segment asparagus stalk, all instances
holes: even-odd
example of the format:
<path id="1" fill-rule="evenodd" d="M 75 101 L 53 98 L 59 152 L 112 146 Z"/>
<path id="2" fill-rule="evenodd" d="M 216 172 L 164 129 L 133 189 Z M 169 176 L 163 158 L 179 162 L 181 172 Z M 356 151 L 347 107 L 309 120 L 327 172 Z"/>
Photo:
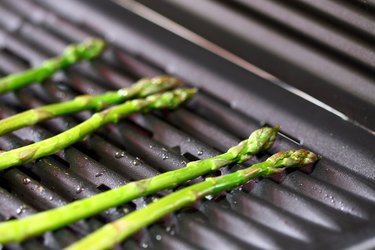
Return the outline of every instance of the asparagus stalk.
<path id="1" fill-rule="evenodd" d="M 71 250 L 79 250 L 88 249 L 95 250 L 111 248 L 142 228 L 147 226 L 168 214 L 176 211 L 183 207 L 191 204 L 205 196 L 210 195 L 242 185 L 250 180 L 260 176 L 266 176 L 281 172 L 286 168 L 295 167 L 300 167 L 313 163 L 318 159 L 315 154 L 306 150 L 292 150 L 278 153 L 272 156 L 265 161 L 254 165 L 250 167 L 224 176 L 213 178 L 208 178 L 202 182 L 180 190 L 169 195 L 145 207 L 104 226 L 66 249 Z"/>
<path id="2" fill-rule="evenodd" d="M 271 147 L 277 134 L 277 128 L 262 128 L 253 132 L 248 139 L 241 142 L 224 153 L 211 158 L 190 162 L 183 168 L 158 175 L 154 177 L 129 183 L 121 187 L 101 193 L 97 195 L 71 203 L 65 206 L 46 211 L 26 218 L 0 223 L 0 243 L 19 242 L 31 237 L 40 235 L 45 232 L 56 229 L 77 221 L 94 215 L 112 207 L 114 207 L 137 198 L 152 194 L 161 190 L 173 188 L 185 182 L 220 168 L 226 165 L 236 162 L 240 163 L 249 160 L 255 154 Z"/>
<path id="3" fill-rule="evenodd" d="M 41 82 L 52 75 L 59 70 L 66 68 L 71 65 L 80 61 L 85 60 L 90 60 L 96 57 L 101 54 L 105 47 L 105 43 L 103 40 L 91 38 L 79 44 L 73 44 L 67 47 L 61 55 L 57 57 L 49 59 L 44 62 L 38 67 L 31 69 L 18 73 L 10 75 L 0 79 L 0 94 L 15 90 L 35 82 Z"/>
<path id="4" fill-rule="evenodd" d="M 160 76 L 158 77 L 142 79 L 135 84 L 128 88 L 123 88 L 116 91 L 110 91 L 97 96 L 87 95 L 79 96 L 72 100 L 68 101 L 44 106 L 26 111 L 6 118 L 0 121 L 0 136 L 18 129 L 28 126 L 34 125 L 45 120 L 59 116 L 71 114 L 85 110 L 91 109 L 100 110 L 110 105 L 123 102 L 123 101 L 135 98 L 142 98 L 152 94 L 176 87 L 181 85 L 182 81 L 170 76 Z"/>
<path id="5" fill-rule="evenodd" d="M 125 103 L 102 111 L 94 114 L 90 118 L 76 126 L 57 135 L 42 141 L 12 150 L 0 153 L 0 170 L 2 170 L 10 167 L 27 163 L 45 156 L 53 154 L 69 146 L 82 139 L 91 133 L 103 126 L 110 123 L 116 123 L 122 118 L 130 114 L 137 112 L 147 112 L 152 110 L 168 108 L 170 109 L 175 108 L 180 104 L 193 96 L 197 90 L 192 88 L 193 89 L 180 89 L 160 94 L 151 95 L 144 99 L 137 99 L 125 102 Z M 85 99 L 80 99 L 84 102 L 85 102 Z"/>

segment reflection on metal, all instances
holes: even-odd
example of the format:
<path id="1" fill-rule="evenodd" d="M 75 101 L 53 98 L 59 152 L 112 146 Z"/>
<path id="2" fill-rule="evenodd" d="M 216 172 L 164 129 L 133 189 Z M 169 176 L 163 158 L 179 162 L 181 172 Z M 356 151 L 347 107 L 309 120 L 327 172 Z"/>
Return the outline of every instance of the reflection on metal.
<path id="1" fill-rule="evenodd" d="M 150 21 L 187 40 L 217 55 L 254 74 L 273 83 L 290 92 L 322 108 L 346 121 L 348 121 L 374 135 L 375 135 L 375 131 L 373 131 L 353 120 L 341 112 L 308 94 L 284 82 L 273 75 L 261 69 L 238 56 L 199 35 L 184 27 L 170 19 L 158 13 L 142 4 L 132 0 L 110 0 L 118 5 L 145 19 Z"/>

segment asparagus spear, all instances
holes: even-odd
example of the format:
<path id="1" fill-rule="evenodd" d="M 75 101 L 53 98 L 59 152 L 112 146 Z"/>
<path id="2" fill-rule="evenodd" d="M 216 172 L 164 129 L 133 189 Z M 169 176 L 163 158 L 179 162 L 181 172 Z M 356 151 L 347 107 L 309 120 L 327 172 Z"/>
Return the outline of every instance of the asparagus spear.
<path id="1" fill-rule="evenodd" d="M 130 114 L 137 112 L 147 112 L 151 110 L 167 108 L 171 109 L 176 107 L 180 104 L 193 96 L 197 90 L 193 88 L 191 89 L 180 89 L 160 94 L 151 95 L 144 99 L 137 99 L 125 102 L 125 103 L 102 111 L 94 114 L 90 118 L 78 125 L 57 135 L 42 141 L 16 149 L 0 153 L 0 170 L 1 170 L 14 166 L 24 164 L 42 157 L 53 154 L 73 144 L 103 126 L 110 123 L 117 123 L 122 118 Z M 84 102 L 85 102 L 85 99 L 80 99 Z"/>
<path id="2" fill-rule="evenodd" d="M 142 79 L 132 86 L 128 88 L 123 88 L 116 91 L 110 91 L 100 95 L 95 96 L 89 95 L 85 95 L 79 96 L 72 100 L 68 101 L 44 106 L 26 111 L 4 119 L 0 121 L 0 136 L 23 127 L 34 125 L 45 120 L 59 116 L 71 114 L 89 109 L 93 109 L 100 110 L 107 106 L 125 101 L 126 100 L 145 97 L 149 95 L 181 85 L 182 81 L 170 76 L 160 76 L 158 77 Z"/>
<path id="3" fill-rule="evenodd" d="M 213 178 L 208 178 L 202 182 L 180 190 L 169 195 L 145 207 L 104 226 L 103 227 L 67 248 L 68 250 L 99 249 L 106 249 L 114 246 L 142 228 L 147 226 L 168 214 L 176 211 L 183 207 L 191 204 L 205 196 L 210 195 L 242 185 L 250 180 L 260 176 L 266 176 L 281 172 L 286 168 L 295 167 L 301 167 L 313 163 L 318 159 L 315 154 L 306 150 L 291 150 L 278 153 L 272 156 L 265 161 L 254 165 L 250 167 L 224 176 Z"/>
<path id="4" fill-rule="evenodd" d="M 0 94 L 15 90 L 35 82 L 40 82 L 44 80 L 52 75 L 57 71 L 66 68 L 71 65 L 80 61 L 85 60 L 90 60 L 96 57 L 101 54 L 105 47 L 105 43 L 103 40 L 91 38 L 79 44 L 73 44 L 67 47 L 62 54 L 62 55 L 45 61 L 38 67 L 31 69 L 18 73 L 10 75 L 0 79 Z"/>
<path id="5" fill-rule="evenodd" d="M 105 210 L 143 196 L 149 195 L 161 190 L 173 188 L 185 182 L 220 168 L 226 165 L 236 162 L 240 163 L 249 160 L 255 154 L 271 147 L 277 134 L 277 128 L 262 128 L 253 132 L 248 139 L 241 142 L 224 153 L 211 158 L 190 162 L 183 168 L 158 175 L 154 177 L 129 183 L 123 186 L 82 200 L 76 201 L 65 206 L 46 211 L 26 218 L 0 223 L 0 243 L 19 242 L 28 238 L 39 235 L 45 232 L 56 229 L 77 221 L 99 213 Z"/>

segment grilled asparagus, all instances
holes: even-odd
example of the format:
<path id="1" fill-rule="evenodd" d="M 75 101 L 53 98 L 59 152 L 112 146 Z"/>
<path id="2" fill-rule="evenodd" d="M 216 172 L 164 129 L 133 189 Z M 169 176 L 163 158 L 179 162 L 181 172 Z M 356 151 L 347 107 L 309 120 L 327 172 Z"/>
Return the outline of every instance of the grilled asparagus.
<path id="1" fill-rule="evenodd" d="M 44 106 L 22 112 L 4 119 L 0 120 L 0 136 L 18 129 L 28 126 L 34 125 L 45 120 L 59 116 L 71 114 L 90 109 L 100 110 L 110 105 L 111 105 L 135 98 L 142 98 L 152 94 L 179 86 L 183 82 L 173 77 L 167 76 L 160 76 L 158 77 L 142 79 L 132 86 L 128 88 L 123 88 L 116 91 L 111 91 L 95 96 L 87 95 L 79 96 L 72 100 L 68 101 Z"/>
<path id="2" fill-rule="evenodd" d="M 45 232 L 59 228 L 82 219 L 89 217 L 113 207 L 143 196 L 149 195 L 164 189 L 170 189 L 185 182 L 235 162 L 239 163 L 247 161 L 255 154 L 271 147 L 277 134 L 278 129 L 274 128 L 262 128 L 253 132 L 248 139 L 241 142 L 224 153 L 211 158 L 190 162 L 183 168 L 161 174 L 151 178 L 129 183 L 119 188 L 113 189 L 91 197 L 71 203 L 65 206 L 57 208 L 21 219 L 0 223 L 0 243 L 19 242 L 31 237 L 39 235 Z"/>
<path id="3" fill-rule="evenodd" d="M 56 72 L 60 70 L 68 67 L 80 61 L 85 60 L 90 60 L 96 57 L 102 53 L 104 49 L 106 44 L 103 40 L 91 38 L 79 44 L 73 44 L 67 47 L 61 55 L 57 57 L 47 60 L 38 67 L 4 77 L 0 79 L 0 94 L 15 90 L 16 90 L 32 83 L 41 82 L 52 75 Z"/>
<path id="4" fill-rule="evenodd" d="M 281 172 L 286 168 L 297 167 L 302 167 L 315 162 L 318 158 L 315 154 L 306 150 L 291 150 L 278 153 L 270 157 L 265 161 L 254 165 L 248 168 L 227 175 L 214 178 L 208 178 L 202 182 L 177 191 L 145 207 L 104 226 L 103 227 L 67 248 L 70 250 L 79 250 L 88 249 L 95 250 L 111 248 L 142 228 L 151 224 L 166 215 L 193 203 L 197 200 L 210 195 L 242 185 L 252 179 L 262 176 L 266 176 Z"/>
<path id="5" fill-rule="evenodd" d="M 157 109 L 172 109 L 176 107 L 193 96 L 197 90 L 193 88 L 191 89 L 178 89 L 160 94 L 151 95 L 144 99 L 135 99 L 114 107 L 106 109 L 93 115 L 87 120 L 72 128 L 48 139 L 16 149 L 0 153 L 0 170 L 2 170 L 10 167 L 27 163 L 45 156 L 53 154 L 77 142 L 106 124 L 112 123 L 116 123 L 122 118 L 136 112 L 146 112 Z"/>

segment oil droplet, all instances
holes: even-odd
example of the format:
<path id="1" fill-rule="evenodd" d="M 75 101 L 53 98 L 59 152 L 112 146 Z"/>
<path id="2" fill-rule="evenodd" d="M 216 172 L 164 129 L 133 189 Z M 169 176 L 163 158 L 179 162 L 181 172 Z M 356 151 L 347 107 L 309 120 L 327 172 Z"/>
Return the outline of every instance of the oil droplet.
<path id="1" fill-rule="evenodd" d="M 199 156 L 203 154 L 203 151 L 201 150 L 200 149 L 197 153 Z"/>
<path id="2" fill-rule="evenodd" d="M 82 193 L 81 192 L 85 189 L 83 187 L 79 186 L 76 188 L 76 194 Z"/>
<path id="3" fill-rule="evenodd" d="M 165 160 L 169 158 L 169 156 L 168 155 L 164 153 L 162 156 L 162 160 Z"/>
<path id="4" fill-rule="evenodd" d="M 27 178 L 24 178 L 22 182 L 24 185 L 28 185 L 31 181 L 31 179 L 26 177 Z"/>
<path id="5" fill-rule="evenodd" d="M 95 177 L 99 177 L 103 175 L 105 173 L 101 172 L 99 172 L 95 174 Z"/>
<path id="6" fill-rule="evenodd" d="M 160 235 L 156 235 L 155 238 L 158 242 L 159 241 L 162 239 L 162 236 Z"/>
<path id="7" fill-rule="evenodd" d="M 115 154 L 115 158 L 120 159 L 118 158 L 123 158 L 125 156 L 125 152 L 123 151 L 119 152 L 116 152 Z"/>

